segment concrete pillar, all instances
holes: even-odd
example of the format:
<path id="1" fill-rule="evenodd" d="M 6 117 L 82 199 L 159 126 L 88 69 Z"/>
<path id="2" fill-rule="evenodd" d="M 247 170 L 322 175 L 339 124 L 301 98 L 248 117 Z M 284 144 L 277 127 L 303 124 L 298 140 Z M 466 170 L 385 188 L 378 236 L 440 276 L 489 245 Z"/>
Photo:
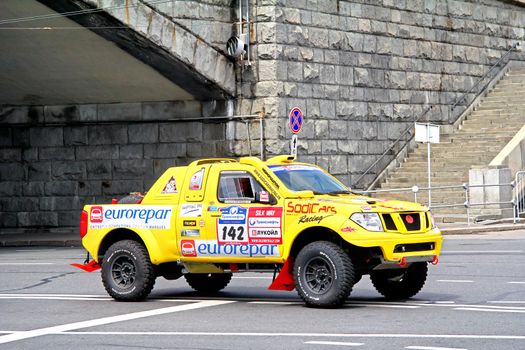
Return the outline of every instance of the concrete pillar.
<path id="1" fill-rule="evenodd" d="M 477 220 L 511 218 L 513 214 L 512 204 L 489 204 L 492 203 L 511 202 L 512 198 L 513 189 L 510 185 L 512 178 L 511 170 L 500 164 L 499 166 L 479 167 L 473 167 L 469 171 L 469 182 L 470 186 L 483 185 L 486 187 L 470 187 L 469 192 L 470 204 L 485 204 L 483 205 L 476 205 L 471 207 L 471 215 L 475 216 Z M 489 185 L 499 185 L 497 186 L 487 186 Z"/>

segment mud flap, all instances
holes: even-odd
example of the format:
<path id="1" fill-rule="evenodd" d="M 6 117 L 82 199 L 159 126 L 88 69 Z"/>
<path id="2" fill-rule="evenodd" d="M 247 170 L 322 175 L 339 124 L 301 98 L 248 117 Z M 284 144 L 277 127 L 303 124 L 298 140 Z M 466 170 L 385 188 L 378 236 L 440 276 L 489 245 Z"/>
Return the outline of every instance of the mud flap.
<path id="1" fill-rule="evenodd" d="M 272 283 L 268 288 L 270 290 L 284 290 L 291 291 L 296 288 L 295 282 L 293 276 L 293 258 L 288 258 L 285 262 L 280 272 Z"/>
<path id="2" fill-rule="evenodd" d="M 83 264 L 74 263 L 69 265 L 82 269 L 87 272 L 93 272 L 101 268 L 101 265 L 94 260 L 91 261 L 91 262 Z"/>

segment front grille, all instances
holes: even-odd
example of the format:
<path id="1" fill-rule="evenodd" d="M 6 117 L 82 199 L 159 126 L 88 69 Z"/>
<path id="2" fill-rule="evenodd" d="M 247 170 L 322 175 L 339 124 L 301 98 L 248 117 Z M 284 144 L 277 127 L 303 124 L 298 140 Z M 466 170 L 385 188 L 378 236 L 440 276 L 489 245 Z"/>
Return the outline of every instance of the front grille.
<path id="1" fill-rule="evenodd" d="M 400 214 L 400 216 L 404 224 L 407 231 L 420 231 L 421 229 L 421 219 L 419 213 L 406 213 L 404 214 Z"/>
<path id="2" fill-rule="evenodd" d="M 394 253 L 413 252 L 434 250 L 435 246 L 433 242 L 429 242 L 425 243 L 404 244 L 400 244 L 396 245 L 394 249 Z"/>
<path id="3" fill-rule="evenodd" d="M 386 230 L 395 231 L 397 230 L 397 228 L 390 214 L 382 214 L 382 216 L 386 229 Z"/>

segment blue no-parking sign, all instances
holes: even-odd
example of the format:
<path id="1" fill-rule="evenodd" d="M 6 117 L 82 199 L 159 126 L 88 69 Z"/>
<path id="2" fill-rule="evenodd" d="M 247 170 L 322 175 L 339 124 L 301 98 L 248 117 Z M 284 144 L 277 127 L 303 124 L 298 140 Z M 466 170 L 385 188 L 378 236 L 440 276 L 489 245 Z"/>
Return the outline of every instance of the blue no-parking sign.
<path id="1" fill-rule="evenodd" d="M 289 126 L 291 130 L 294 134 L 296 134 L 301 130 L 304 119 L 304 117 L 302 111 L 297 107 L 295 107 L 290 111 L 289 116 Z"/>

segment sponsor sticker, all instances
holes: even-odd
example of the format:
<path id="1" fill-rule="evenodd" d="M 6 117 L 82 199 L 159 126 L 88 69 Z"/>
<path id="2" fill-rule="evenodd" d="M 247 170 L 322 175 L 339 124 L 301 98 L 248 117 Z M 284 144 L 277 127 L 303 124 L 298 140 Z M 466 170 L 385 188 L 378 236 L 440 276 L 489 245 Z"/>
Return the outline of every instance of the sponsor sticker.
<path id="1" fill-rule="evenodd" d="M 309 215 L 304 215 L 300 217 L 298 221 L 299 224 L 306 223 L 318 223 L 318 224 L 326 218 L 333 216 L 334 215 L 313 215 L 307 216 Z"/>
<path id="2" fill-rule="evenodd" d="M 356 231 L 356 229 L 351 227 L 343 227 L 342 229 L 341 227 L 341 232 L 348 233 L 348 232 L 352 232 Z"/>
<path id="3" fill-rule="evenodd" d="M 181 252 L 182 256 L 187 257 L 196 257 L 197 255 L 195 245 L 195 241 L 191 240 L 181 240 Z"/>
<path id="4" fill-rule="evenodd" d="M 103 221 L 103 210 L 102 206 L 95 206 L 90 208 L 90 222 L 93 223 L 102 223 Z"/>
<path id="5" fill-rule="evenodd" d="M 132 205 L 134 206 L 118 205 L 104 207 L 102 206 L 95 206 L 90 209 L 90 229 L 111 228 L 137 228 L 160 229 L 169 229 L 171 220 L 172 210 L 170 207 L 162 206 Z"/>
<path id="6" fill-rule="evenodd" d="M 175 178 L 172 176 L 168 181 L 165 186 L 164 189 L 160 192 L 163 194 L 174 194 L 178 193 L 177 189 L 176 182 Z"/>
<path id="7" fill-rule="evenodd" d="M 181 230 L 181 236 L 192 237 L 196 237 L 200 236 L 200 230 L 196 229 L 183 229 L 185 230 Z"/>
<path id="8" fill-rule="evenodd" d="M 197 217 L 202 216 L 202 204 L 182 204 L 180 210 L 180 216 L 183 217 Z"/>
<path id="9" fill-rule="evenodd" d="M 181 252 L 183 256 L 188 256 L 223 257 L 221 256 L 236 257 L 275 257 L 279 256 L 279 252 L 278 245 L 272 244 L 232 244 L 234 243 L 221 244 L 215 241 L 207 240 L 183 241 L 181 243 Z M 184 242 L 192 242 L 183 247 Z M 195 253 L 197 255 L 190 255 Z"/>
<path id="10" fill-rule="evenodd" d="M 261 191 L 260 194 L 260 199 L 259 197 L 260 202 L 268 203 L 270 200 L 269 193 L 265 191 Z"/>
<path id="11" fill-rule="evenodd" d="M 200 190 L 202 187 L 203 178 L 205 169 L 203 168 L 193 174 L 190 180 L 190 190 Z"/>
<path id="12" fill-rule="evenodd" d="M 183 220 L 183 226 L 194 226 L 192 227 L 196 226 L 196 220 Z"/>
<path id="13" fill-rule="evenodd" d="M 249 244 L 282 244 L 282 220 L 281 222 L 283 207 L 277 207 L 267 208 L 265 207 L 250 207 L 248 215 L 248 228 Z"/>
<path id="14" fill-rule="evenodd" d="M 317 203 L 301 203 L 287 202 L 287 208 L 286 213 L 303 214 L 307 214 L 324 213 L 337 214 L 337 210 L 334 206 Z"/>
<path id="15" fill-rule="evenodd" d="M 221 208 L 221 218 L 217 218 L 217 241 L 221 244 L 233 243 L 238 244 L 248 244 L 247 223 L 247 209 L 239 206 L 228 206 L 230 207 Z"/>

